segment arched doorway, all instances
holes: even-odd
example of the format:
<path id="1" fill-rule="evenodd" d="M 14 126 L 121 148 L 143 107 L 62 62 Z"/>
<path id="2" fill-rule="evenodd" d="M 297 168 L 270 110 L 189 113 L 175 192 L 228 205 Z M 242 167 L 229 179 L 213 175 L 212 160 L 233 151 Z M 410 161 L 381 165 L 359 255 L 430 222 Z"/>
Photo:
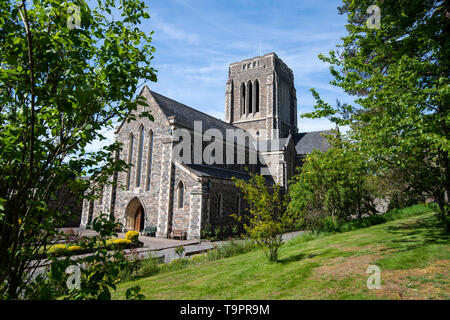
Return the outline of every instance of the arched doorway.
<path id="1" fill-rule="evenodd" d="M 144 220 L 145 222 L 144 215 L 144 210 L 141 204 L 138 209 L 136 211 L 134 219 L 134 230 L 139 232 L 143 230 L 144 228 Z"/>
<path id="2" fill-rule="evenodd" d="M 127 219 L 126 223 L 126 227 L 128 230 L 132 230 L 140 232 L 144 229 L 145 219 L 145 212 L 143 207 L 141 203 L 138 198 L 133 198 L 128 205 L 126 211 L 126 215 Z"/>

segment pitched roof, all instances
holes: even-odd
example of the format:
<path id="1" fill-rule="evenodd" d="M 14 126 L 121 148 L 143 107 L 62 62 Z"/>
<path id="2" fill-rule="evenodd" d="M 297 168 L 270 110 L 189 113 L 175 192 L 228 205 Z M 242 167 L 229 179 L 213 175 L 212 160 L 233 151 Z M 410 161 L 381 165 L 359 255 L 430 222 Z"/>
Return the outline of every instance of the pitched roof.
<path id="1" fill-rule="evenodd" d="M 192 171 L 198 176 L 207 177 L 212 177 L 219 178 L 230 179 L 235 176 L 237 179 L 250 180 L 250 175 L 246 172 L 242 171 L 238 171 L 217 167 L 208 165 L 192 164 L 183 164 L 187 167 Z"/>
<path id="2" fill-rule="evenodd" d="M 175 116 L 175 122 L 182 126 L 194 130 L 194 121 L 202 121 L 202 130 L 205 131 L 209 129 L 216 129 L 220 130 L 225 138 L 226 129 L 238 129 L 234 126 L 216 118 L 207 114 L 187 106 L 181 103 L 171 99 L 153 91 L 149 90 L 151 94 L 157 103 L 161 108 L 167 117 Z"/>
<path id="3" fill-rule="evenodd" d="M 297 154 L 307 154 L 311 153 L 315 149 L 322 151 L 326 151 L 330 146 L 324 134 L 332 134 L 332 131 L 328 130 L 323 130 L 325 131 L 321 131 L 307 132 L 299 133 L 295 136 L 294 140 L 296 148 Z"/>
<path id="4" fill-rule="evenodd" d="M 209 165 L 191 164 L 182 164 L 187 168 L 195 174 L 195 175 L 203 177 L 209 177 L 216 178 L 227 179 L 231 180 L 232 177 L 243 180 L 248 181 L 251 179 L 251 175 L 245 171 L 239 171 L 222 168 Z M 266 181 L 270 186 L 275 184 L 271 176 L 264 175 Z"/>

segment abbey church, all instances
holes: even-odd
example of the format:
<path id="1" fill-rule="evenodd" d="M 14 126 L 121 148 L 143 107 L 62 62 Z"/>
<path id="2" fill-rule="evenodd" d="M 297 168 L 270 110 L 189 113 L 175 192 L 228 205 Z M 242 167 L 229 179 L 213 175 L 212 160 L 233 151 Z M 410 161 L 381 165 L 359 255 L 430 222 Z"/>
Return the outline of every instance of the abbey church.
<path id="1" fill-rule="evenodd" d="M 95 217 L 102 213 L 111 214 L 129 230 L 141 231 L 147 226 L 156 226 L 156 237 L 167 237 L 174 230 L 185 230 L 187 239 L 199 239 L 204 225 L 217 226 L 231 223 L 230 214 L 240 214 L 244 212 L 246 204 L 231 178 L 249 179 L 249 172 L 265 174 L 268 183 L 279 184 L 287 191 L 288 183 L 306 155 L 316 149 L 323 151 L 328 148 L 327 139 L 323 136 L 329 131 L 299 132 L 297 126 L 297 101 L 292 70 L 274 53 L 264 55 L 230 64 L 225 91 L 225 122 L 155 92 L 145 86 L 139 94 L 147 99 L 147 106 L 140 106 L 136 112 L 136 120 L 123 122 L 115 130 L 115 139 L 123 143 L 123 149 L 117 157 L 133 165 L 128 172 L 118 172 L 112 177 L 121 187 L 104 186 L 102 196 L 96 201 L 83 201 L 81 228 L 89 227 Z M 202 152 L 208 149 L 210 143 L 223 145 L 222 151 L 213 150 L 214 161 L 202 157 Z M 230 132 L 244 132 L 249 136 L 244 141 L 225 139 Z M 192 147 L 179 152 L 178 143 L 190 141 Z M 154 122 L 137 115 L 146 110 L 154 117 Z M 253 152 L 257 161 L 251 162 Z M 195 143 L 201 147 L 201 152 L 195 147 Z M 239 149 L 244 156 L 239 159 Z M 179 132 L 185 133 L 181 140 Z"/>

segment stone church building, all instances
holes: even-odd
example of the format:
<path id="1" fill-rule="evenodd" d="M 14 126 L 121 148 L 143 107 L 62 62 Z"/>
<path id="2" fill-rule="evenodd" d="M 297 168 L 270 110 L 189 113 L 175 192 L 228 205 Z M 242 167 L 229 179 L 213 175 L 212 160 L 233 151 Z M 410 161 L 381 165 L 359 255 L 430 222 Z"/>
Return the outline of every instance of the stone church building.
<path id="1" fill-rule="evenodd" d="M 292 70 L 274 53 L 230 64 L 225 93 L 225 122 L 155 92 L 145 86 L 139 94 L 146 98 L 148 106 L 141 106 L 135 111 L 137 120 L 125 121 L 115 129 L 115 138 L 124 144 L 119 158 L 133 165 L 128 172 L 120 172 L 112 176 L 123 188 L 105 186 L 101 197 L 94 201 L 84 201 L 80 228 L 89 227 L 95 217 L 102 213 L 111 214 L 129 230 L 141 231 L 147 226 L 157 226 L 156 237 L 168 237 L 172 230 L 186 230 L 187 239 L 200 239 L 202 229 L 207 225 L 214 226 L 229 224 L 232 220 L 229 215 L 243 213 L 246 206 L 242 196 L 231 179 L 249 179 L 249 172 L 265 174 L 268 182 L 280 184 L 287 192 L 288 182 L 295 173 L 295 168 L 301 165 L 303 157 L 314 149 L 325 150 L 329 147 L 323 134 L 329 131 L 299 133 L 297 126 L 297 101 Z M 203 151 L 207 149 L 210 140 L 223 145 L 225 152 L 214 151 L 215 163 L 202 158 L 202 153 L 193 147 L 177 153 L 177 143 L 189 141 L 192 147 L 198 141 Z M 243 141 L 225 139 L 227 132 L 244 132 L 249 136 Z M 142 111 L 148 111 L 154 117 L 154 121 L 137 116 Z M 182 129 L 189 134 L 182 139 L 177 135 Z M 256 151 L 257 163 L 248 161 Z M 246 157 L 237 160 L 239 149 Z"/>

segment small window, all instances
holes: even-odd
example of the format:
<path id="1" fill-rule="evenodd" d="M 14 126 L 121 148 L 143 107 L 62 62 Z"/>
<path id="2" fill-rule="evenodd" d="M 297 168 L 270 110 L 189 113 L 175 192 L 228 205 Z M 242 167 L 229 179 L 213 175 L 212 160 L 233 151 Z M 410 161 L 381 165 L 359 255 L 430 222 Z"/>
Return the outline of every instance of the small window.
<path id="1" fill-rule="evenodd" d="M 178 197 L 177 195 L 178 201 L 178 208 L 183 208 L 184 204 L 184 185 L 182 181 L 180 181 L 178 185 L 178 193 L 177 191 Z"/>

